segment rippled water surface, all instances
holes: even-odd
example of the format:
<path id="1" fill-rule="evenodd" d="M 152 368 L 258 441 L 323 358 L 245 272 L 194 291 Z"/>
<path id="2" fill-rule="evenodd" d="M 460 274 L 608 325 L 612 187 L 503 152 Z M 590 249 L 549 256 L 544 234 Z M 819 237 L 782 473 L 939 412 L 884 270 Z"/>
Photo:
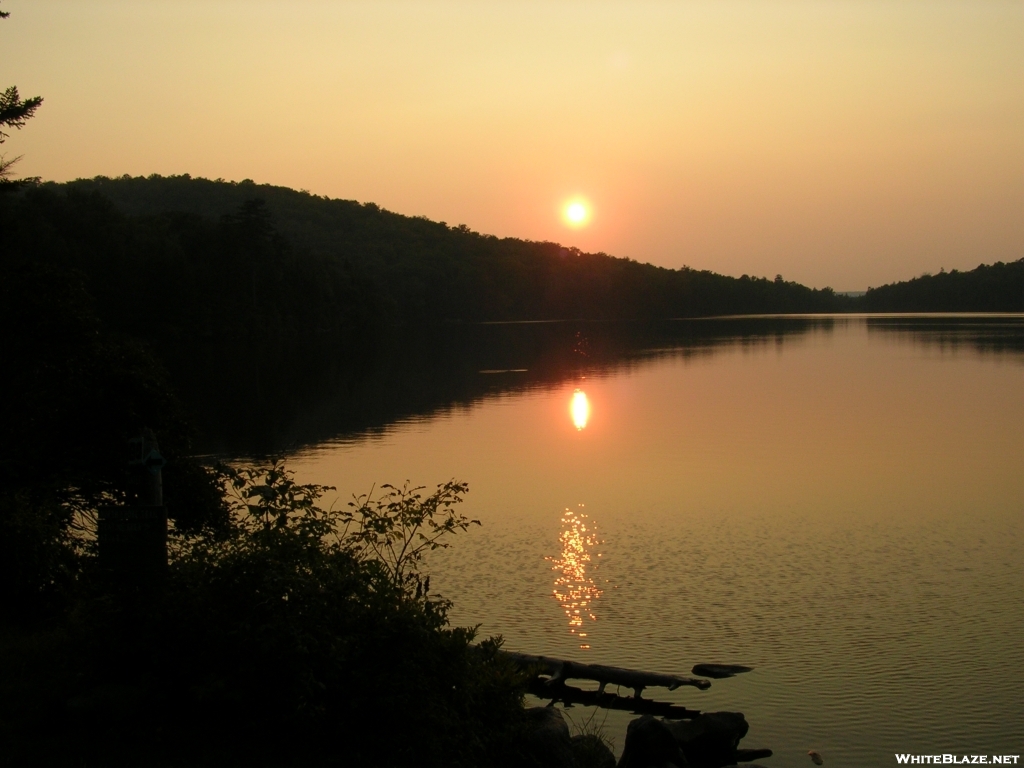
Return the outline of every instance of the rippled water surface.
<path id="1" fill-rule="evenodd" d="M 431 560 L 432 586 L 455 602 L 452 620 L 504 636 L 509 649 L 684 675 L 696 662 L 745 663 L 754 672 L 714 683 L 710 691 L 648 689 L 644 694 L 706 710 L 744 711 L 752 729 L 743 746 L 775 749 L 764 765 L 810 765 L 806 752 L 814 748 L 833 766 L 895 766 L 894 753 L 1024 754 L 1024 317 L 850 318 L 809 322 L 796 333 L 730 334 L 729 320 L 718 320 L 714 343 L 666 343 L 590 367 L 586 360 L 561 379 L 496 389 L 467 404 L 408 418 L 370 434 L 344 436 L 304 449 L 291 459 L 302 480 L 334 484 L 348 496 L 384 482 L 432 485 L 454 477 L 471 484 L 464 512 L 483 521 Z M 620 750 L 630 715 L 598 713 Z M 513 365 L 480 377 L 529 375 Z M 580 721 L 591 713 L 577 706 L 566 713 Z"/>

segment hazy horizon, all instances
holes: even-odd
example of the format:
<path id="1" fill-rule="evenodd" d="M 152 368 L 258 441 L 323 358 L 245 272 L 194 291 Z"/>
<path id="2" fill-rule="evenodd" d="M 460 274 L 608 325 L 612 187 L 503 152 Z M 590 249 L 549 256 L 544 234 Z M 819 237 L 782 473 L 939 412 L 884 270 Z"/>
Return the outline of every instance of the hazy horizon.
<path id="1" fill-rule="evenodd" d="M 24 154 L 17 173 L 61 181 L 98 175 L 182 174 L 274 184 L 364 202 L 500 236 L 553 241 L 665 266 L 773 276 L 843 291 L 1024 256 L 1024 5 L 1012 2 L 590 2 L 297 2 L 284 8 L 266 2 L 132 3 L 125 0 L 5 0 L 0 35 L 7 61 L 0 83 L 46 99 L 36 117 L 2 147 L 9 157 Z M 589 225 L 571 228 L 561 213 L 577 197 L 589 203 Z"/>

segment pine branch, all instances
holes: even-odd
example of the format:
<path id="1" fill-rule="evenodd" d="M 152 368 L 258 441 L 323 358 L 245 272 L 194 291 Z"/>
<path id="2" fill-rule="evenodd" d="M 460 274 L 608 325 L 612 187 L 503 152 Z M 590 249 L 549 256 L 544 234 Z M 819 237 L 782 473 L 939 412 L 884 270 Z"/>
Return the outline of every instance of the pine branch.
<path id="1" fill-rule="evenodd" d="M 10 86 L 0 94 L 0 127 L 22 128 L 27 120 L 31 118 L 43 101 L 42 97 L 37 97 L 21 100 L 18 90 L 16 86 Z M 9 134 L 0 129 L 0 142 L 2 144 Z"/>

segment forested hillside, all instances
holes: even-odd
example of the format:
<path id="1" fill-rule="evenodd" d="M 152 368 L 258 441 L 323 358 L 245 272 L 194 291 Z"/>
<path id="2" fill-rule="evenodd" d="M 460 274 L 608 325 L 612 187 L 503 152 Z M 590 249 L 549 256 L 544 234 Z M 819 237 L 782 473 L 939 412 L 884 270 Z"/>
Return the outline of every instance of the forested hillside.
<path id="1" fill-rule="evenodd" d="M 962 272 L 955 270 L 924 276 L 871 289 L 857 302 L 863 311 L 876 312 L 1024 312 L 1024 258 L 1009 263 L 997 262 L 991 265 L 980 265 L 973 270 Z"/>
<path id="2" fill-rule="evenodd" d="M 836 311 L 844 306 L 830 289 L 814 290 L 781 279 L 733 278 L 691 269 L 670 270 L 602 254 L 591 254 L 558 245 L 482 235 L 464 228 L 384 211 L 375 205 L 323 198 L 281 187 L 200 179 L 155 177 L 81 180 L 64 185 L 49 185 L 25 197 L 49 195 L 80 200 L 98 194 L 113 202 L 118 213 L 135 228 L 144 227 L 151 242 L 131 244 L 140 259 L 152 259 L 153 239 L 160 240 L 162 252 L 195 250 L 197 238 L 204 239 L 204 228 L 237 214 L 254 200 L 263 200 L 266 226 L 276 232 L 296 262 L 341 271 L 360 294 L 360 301 L 390 321 L 416 320 L 617 319 L 708 316 L 716 314 Z M 122 241 L 116 245 L 123 251 L 129 246 Z"/>

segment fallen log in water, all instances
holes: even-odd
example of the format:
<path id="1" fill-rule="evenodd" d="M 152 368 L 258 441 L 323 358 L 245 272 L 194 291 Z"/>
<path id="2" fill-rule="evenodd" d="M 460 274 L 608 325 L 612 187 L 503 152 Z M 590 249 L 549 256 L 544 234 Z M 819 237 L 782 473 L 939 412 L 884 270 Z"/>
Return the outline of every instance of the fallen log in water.
<path id="1" fill-rule="evenodd" d="M 624 750 L 618 765 L 622 768 L 647 768 L 654 765 L 690 765 L 696 768 L 717 768 L 771 756 L 770 749 L 740 749 L 738 745 L 749 729 L 742 713 L 728 712 L 703 713 L 677 704 L 642 698 L 641 693 L 648 686 L 664 687 L 672 690 L 687 685 L 703 690 L 711 686 L 710 680 L 681 677 L 500 650 L 492 644 L 490 653 L 496 651 L 531 674 L 527 689 L 529 694 L 549 701 L 547 708 L 535 708 L 528 711 L 556 715 L 566 738 L 569 732 L 557 710 L 549 709 L 561 701 L 566 708 L 575 705 L 625 711 L 641 716 L 628 725 Z M 749 671 L 750 667 L 737 665 L 699 664 L 693 667 L 693 673 L 722 678 Z M 568 679 L 586 679 L 599 683 L 598 690 L 586 690 L 565 684 Z M 609 683 L 634 689 L 632 697 L 604 691 Z M 608 755 L 609 764 L 614 763 L 613 757 Z"/>
<path id="2" fill-rule="evenodd" d="M 663 687 L 673 690 L 681 686 L 692 686 L 704 691 L 712 684 L 705 679 L 681 677 L 601 665 L 579 663 L 566 660 L 507 651 L 502 651 L 505 655 L 521 666 L 535 668 L 541 673 L 551 677 L 543 684 L 550 688 L 561 684 L 570 679 L 585 679 L 594 681 L 599 683 L 598 693 L 603 693 L 606 684 L 620 685 L 633 689 L 635 698 L 639 698 L 644 688 L 652 686 Z"/>
<path id="3" fill-rule="evenodd" d="M 549 699 L 549 707 L 560 701 L 568 707 L 576 704 L 630 712 L 640 715 L 648 714 L 672 720 L 693 719 L 702 713 L 698 710 L 692 710 L 685 707 L 667 702 L 660 702 L 633 696 L 626 697 L 603 691 L 588 691 L 561 683 L 553 685 L 545 678 L 537 677 L 532 679 L 527 690 L 531 694 L 539 698 Z"/>

